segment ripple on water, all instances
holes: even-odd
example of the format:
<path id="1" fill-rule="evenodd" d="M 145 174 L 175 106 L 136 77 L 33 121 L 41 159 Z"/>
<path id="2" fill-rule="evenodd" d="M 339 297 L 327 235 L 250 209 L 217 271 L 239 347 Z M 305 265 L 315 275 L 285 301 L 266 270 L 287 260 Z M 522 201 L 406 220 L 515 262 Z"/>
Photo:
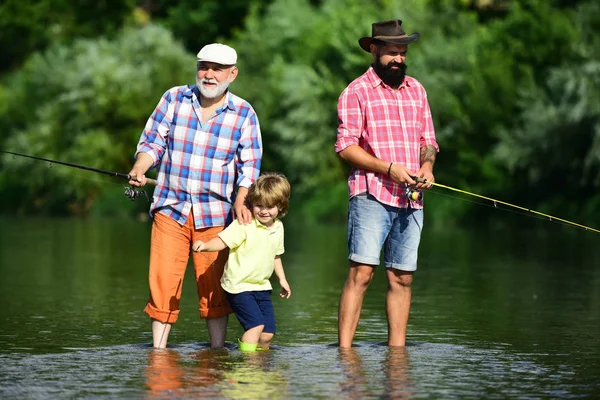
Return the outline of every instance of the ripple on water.
<path id="1" fill-rule="evenodd" d="M 37 355 L 18 353 L 0 355 L 0 397 L 41 398 L 55 397 L 128 396 L 164 395 L 179 397 L 207 396 L 216 398 L 247 397 L 260 397 L 267 393 L 271 398 L 324 397 L 376 398 L 383 397 L 477 397 L 498 398 L 510 396 L 565 396 L 590 391 L 589 387 L 577 386 L 576 375 L 568 365 L 544 364 L 545 355 L 541 353 L 516 353 L 503 343 L 479 345 L 475 342 L 462 345 L 413 341 L 404 348 L 388 348 L 383 341 L 358 343 L 351 349 L 339 349 L 336 343 L 277 345 L 270 351 L 251 354 L 242 354 L 232 342 L 223 349 L 210 349 L 207 343 L 176 345 L 164 350 L 156 350 L 147 344 L 95 348 L 65 347 L 64 353 Z"/>

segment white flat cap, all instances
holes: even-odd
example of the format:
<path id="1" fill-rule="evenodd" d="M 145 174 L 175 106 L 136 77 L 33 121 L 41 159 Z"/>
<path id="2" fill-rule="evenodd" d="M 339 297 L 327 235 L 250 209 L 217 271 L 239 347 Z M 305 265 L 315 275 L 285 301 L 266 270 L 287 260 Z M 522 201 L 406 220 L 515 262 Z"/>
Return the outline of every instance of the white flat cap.
<path id="1" fill-rule="evenodd" d="M 237 61 L 237 55 L 236 51 L 232 48 L 226 45 L 218 43 L 214 43 L 205 46 L 201 49 L 197 55 L 198 62 L 211 62 L 223 65 L 235 65 Z"/>

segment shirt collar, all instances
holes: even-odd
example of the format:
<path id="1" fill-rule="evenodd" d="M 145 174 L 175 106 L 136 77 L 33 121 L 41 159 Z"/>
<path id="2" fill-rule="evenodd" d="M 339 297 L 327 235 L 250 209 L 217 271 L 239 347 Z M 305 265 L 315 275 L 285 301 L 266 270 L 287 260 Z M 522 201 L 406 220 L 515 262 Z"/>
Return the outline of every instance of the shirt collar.
<path id="1" fill-rule="evenodd" d="M 373 88 L 374 88 L 381 85 L 381 86 L 385 88 L 389 88 L 391 87 L 384 83 L 374 70 L 373 66 L 371 65 L 367 71 L 367 76 Z M 405 76 L 405 78 L 403 82 L 398 89 L 405 87 L 410 87 L 411 85 L 409 80 L 407 76 Z"/>
<path id="2" fill-rule="evenodd" d="M 276 218 L 274 222 L 274 228 L 271 230 L 261 223 L 255 218 L 253 218 L 253 221 L 254 225 L 260 229 L 265 229 L 271 232 L 274 232 L 280 229 L 281 225 L 281 224 L 280 220 Z"/>

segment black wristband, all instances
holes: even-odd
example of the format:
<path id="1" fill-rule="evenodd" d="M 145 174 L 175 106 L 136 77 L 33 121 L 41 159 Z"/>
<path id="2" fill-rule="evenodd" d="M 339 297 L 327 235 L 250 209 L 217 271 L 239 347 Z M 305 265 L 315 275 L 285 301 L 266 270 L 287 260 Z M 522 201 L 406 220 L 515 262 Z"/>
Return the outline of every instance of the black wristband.
<path id="1" fill-rule="evenodd" d="M 390 164 L 387 171 L 387 175 L 389 178 L 390 174 L 391 168 L 393 164 L 394 163 L 390 163 Z"/>

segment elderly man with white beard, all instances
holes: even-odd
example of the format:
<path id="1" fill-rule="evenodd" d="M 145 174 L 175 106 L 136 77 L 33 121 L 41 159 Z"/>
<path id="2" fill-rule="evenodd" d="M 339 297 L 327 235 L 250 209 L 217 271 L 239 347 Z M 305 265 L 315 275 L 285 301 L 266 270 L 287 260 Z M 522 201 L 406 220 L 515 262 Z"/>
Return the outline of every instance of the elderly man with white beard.
<path id="1" fill-rule="evenodd" d="M 237 55 L 234 49 L 224 44 L 214 43 L 203 47 L 197 55 L 196 84 L 174 87 L 166 91 L 148 120 L 140 138 L 135 156 L 136 160 L 130 172 L 130 184 L 138 187 L 146 185 L 146 171 L 157 168 L 157 178 L 149 213 L 153 220 L 151 238 L 149 277 L 150 296 L 144 310 L 151 319 L 154 348 L 165 348 L 172 324 L 178 320 L 182 284 L 189 257 L 192 253 L 199 301 L 200 318 L 206 320 L 211 347 L 222 347 L 225 343 L 228 315 L 232 312 L 220 284 L 220 280 L 228 254 L 226 250 L 220 252 L 200 253 L 191 252 L 191 244 L 199 240 L 206 242 L 215 237 L 235 218 L 241 223 L 248 224 L 253 216 L 244 201 L 250 185 L 259 177 L 262 154 L 262 144 L 259 123 L 256 113 L 249 103 L 229 91 L 229 86 L 237 77 Z"/>

